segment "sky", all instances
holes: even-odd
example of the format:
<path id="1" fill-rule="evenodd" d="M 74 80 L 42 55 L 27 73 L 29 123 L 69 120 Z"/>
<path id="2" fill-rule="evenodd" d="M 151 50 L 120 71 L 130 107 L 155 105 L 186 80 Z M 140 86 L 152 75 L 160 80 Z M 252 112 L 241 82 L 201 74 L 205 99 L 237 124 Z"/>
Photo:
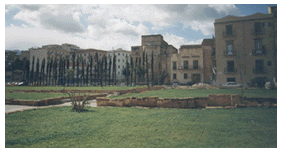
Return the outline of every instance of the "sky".
<path id="1" fill-rule="evenodd" d="M 144 4 L 140 5 L 136 4 L 118 4 L 114 5 L 108 4 L 101 5 L 97 4 L 92 5 L 86 4 L 68 5 L 50 4 L 20 4 L 5 4 L 5 50 L 27 50 L 33 47 L 39 47 L 50 44 L 60 44 L 67 43 L 76 45 L 83 49 L 91 48 L 96 49 L 109 50 L 121 48 L 125 50 L 131 50 L 131 46 L 141 46 L 141 35 L 159 34 L 163 35 L 164 40 L 168 43 L 179 49 L 181 45 L 200 44 L 204 38 L 211 38 L 214 34 L 214 23 L 215 19 L 223 18 L 228 15 L 241 16 L 250 15 L 258 12 L 268 14 L 268 5 L 273 6 L 277 4 L 245 4 L 241 5 L 237 4 L 178 4 Z"/>

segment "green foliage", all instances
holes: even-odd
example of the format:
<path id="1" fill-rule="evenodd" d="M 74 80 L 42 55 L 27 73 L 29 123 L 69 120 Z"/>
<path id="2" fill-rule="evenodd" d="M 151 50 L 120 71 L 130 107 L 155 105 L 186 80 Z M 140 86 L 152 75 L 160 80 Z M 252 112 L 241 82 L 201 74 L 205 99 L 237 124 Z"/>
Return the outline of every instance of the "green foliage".
<path id="1" fill-rule="evenodd" d="M 65 71 L 65 76 L 64 74 L 65 78 L 66 78 L 70 80 L 74 77 L 75 71 L 74 69 L 69 69 Z"/>
<path id="2" fill-rule="evenodd" d="M 162 108 L 154 109 L 130 108 L 90 108 L 86 111 L 82 113 L 78 113 L 70 111 L 70 107 L 55 107 L 43 109 L 31 110 L 15 113 L 5 114 L 5 147 L 8 148 L 71 148 L 229 148 L 277 148 L 277 108 L 252 108 L 227 110 L 223 109 L 205 109 L 201 110 L 195 109 L 168 109 Z"/>
<path id="3" fill-rule="evenodd" d="M 84 97 L 82 101 L 76 99 L 76 93 L 74 92 L 69 92 L 71 93 L 67 93 L 71 99 L 72 109 L 73 110 L 78 111 L 76 112 L 80 112 L 85 111 L 84 107 L 88 104 L 89 104 L 87 101 L 88 95 L 84 95 Z"/>

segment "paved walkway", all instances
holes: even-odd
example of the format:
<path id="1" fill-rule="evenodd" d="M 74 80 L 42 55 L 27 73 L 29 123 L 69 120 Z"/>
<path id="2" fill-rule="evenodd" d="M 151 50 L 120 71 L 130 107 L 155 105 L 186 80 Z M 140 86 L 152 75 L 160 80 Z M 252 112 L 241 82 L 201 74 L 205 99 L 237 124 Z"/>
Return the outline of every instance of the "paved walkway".
<path id="1" fill-rule="evenodd" d="M 34 106 L 18 105 L 5 105 L 5 113 L 9 113 L 21 111 L 32 109 L 44 108 L 53 107 L 69 106 L 71 106 L 71 102 L 63 102 L 65 103 L 55 105 L 43 106 Z M 97 105 L 96 100 L 89 100 L 88 102 L 90 103 L 90 107 L 97 107 Z"/>

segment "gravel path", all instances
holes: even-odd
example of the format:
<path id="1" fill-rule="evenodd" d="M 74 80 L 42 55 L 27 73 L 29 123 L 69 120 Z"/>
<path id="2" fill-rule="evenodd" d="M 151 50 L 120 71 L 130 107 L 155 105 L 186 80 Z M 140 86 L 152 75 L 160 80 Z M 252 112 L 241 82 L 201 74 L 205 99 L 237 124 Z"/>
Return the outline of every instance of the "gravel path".
<path id="1" fill-rule="evenodd" d="M 5 105 L 5 114 L 8 113 L 10 113 L 22 111 L 32 109 L 38 109 L 42 108 L 55 107 L 70 106 L 71 106 L 71 102 L 64 102 L 64 103 L 56 105 L 42 106 L 33 106 L 17 105 Z M 97 107 L 97 105 L 96 100 L 89 100 L 88 102 L 90 103 L 90 107 Z"/>

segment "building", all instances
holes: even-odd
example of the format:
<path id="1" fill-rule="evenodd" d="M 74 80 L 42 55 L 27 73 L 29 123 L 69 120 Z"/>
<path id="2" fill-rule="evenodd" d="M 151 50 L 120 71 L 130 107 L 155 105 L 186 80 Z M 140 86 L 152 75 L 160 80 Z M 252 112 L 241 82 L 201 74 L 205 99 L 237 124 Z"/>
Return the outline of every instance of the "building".
<path id="1" fill-rule="evenodd" d="M 20 53 L 19 58 L 22 62 L 25 58 L 25 60 L 30 60 L 30 52 L 28 51 L 21 51 L 21 55 Z"/>
<path id="2" fill-rule="evenodd" d="M 171 70 L 171 74 L 170 79 L 171 77 L 171 82 L 177 82 L 183 84 L 187 84 L 188 82 L 192 82 L 196 83 L 203 82 L 204 78 L 203 69 L 203 54 L 202 45 L 182 45 L 179 50 L 179 54 L 172 54 L 171 59 L 172 67 L 170 68 Z"/>
<path id="3" fill-rule="evenodd" d="M 230 15 L 220 19 L 216 19 L 214 24 L 215 28 L 216 63 L 217 71 L 216 81 L 218 85 L 228 82 L 234 82 L 246 85 L 252 85 L 254 80 L 263 80 L 256 83 L 268 81 L 272 81 L 277 78 L 277 7 L 269 7 L 269 14 L 258 13 L 248 16 L 244 16 L 238 17 Z"/>
<path id="4" fill-rule="evenodd" d="M 140 65 L 143 65 L 142 60 L 143 62 L 143 57 L 144 55 L 148 55 L 148 62 L 147 64 L 151 65 L 151 64 L 152 55 L 154 59 L 153 70 L 154 77 L 152 81 L 151 76 L 150 81 L 151 82 L 155 84 L 166 84 L 170 83 L 171 65 L 171 55 L 174 54 L 178 53 L 178 51 L 174 46 L 170 45 L 165 41 L 163 40 L 163 36 L 159 34 L 155 35 L 143 35 L 142 38 L 141 46 L 132 46 L 131 49 L 133 60 L 133 62 L 138 63 L 141 61 Z M 149 73 L 149 77 L 152 73 L 152 70 L 150 65 L 148 71 Z M 145 78 L 144 80 L 141 81 L 145 81 Z"/>
<path id="5" fill-rule="evenodd" d="M 215 44 L 215 40 L 214 38 L 212 39 L 203 39 L 202 45 L 203 55 L 203 74 L 204 78 L 203 82 L 205 83 L 214 84 L 216 80 L 216 58 L 215 60 L 216 52 Z"/>
<path id="6" fill-rule="evenodd" d="M 113 63 L 114 53 L 116 57 L 116 81 L 119 82 L 126 82 L 125 77 L 122 73 L 123 69 L 127 68 L 126 67 L 126 61 L 128 60 L 129 65 L 131 63 L 130 59 L 131 53 L 132 52 L 124 50 L 120 48 L 119 49 L 111 51 L 107 51 L 108 63 L 110 58 L 111 58 L 112 65 Z M 113 77 L 113 67 L 111 67 L 111 77 Z"/>

